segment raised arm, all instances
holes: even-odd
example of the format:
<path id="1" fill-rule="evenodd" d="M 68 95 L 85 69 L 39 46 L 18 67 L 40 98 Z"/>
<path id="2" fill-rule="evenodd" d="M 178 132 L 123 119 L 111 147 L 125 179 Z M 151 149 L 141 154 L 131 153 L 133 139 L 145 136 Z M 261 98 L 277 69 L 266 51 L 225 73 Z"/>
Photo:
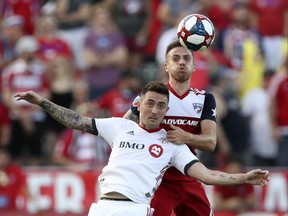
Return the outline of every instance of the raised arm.
<path id="1" fill-rule="evenodd" d="M 15 96 L 15 97 L 17 101 L 21 100 L 25 100 L 30 103 L 39 106 L 55 119 L 57 121 L 62 124 L 68 128 L 70 128 L 90 133 L 95 134 L 95 130 L 92 124 L 92 119 L 88 117 L 85 117 L 80 115 L 74 111 L 63 107 L 56 104 L 42 97 L 38 94 L 32 91 L 28 91 L 26 92 L 20 93 L 16 95 Z"/>
<path id="2" fill-rule="evenodd" d="M 139 116 L 135 115 L 130 109 L 124 114 L 123 118 L 131 120 L 135 122 L 138 122 L 139 120 Z"/>
<path id="3" fill-rule="evenodd" d="M 268 183 L 270 178 L 269 173 L 269 171 L 265 170 L 258 169 L 252 170 L 246 173 L 235 173 L 235 174 L 213 170 L 207 168 L 200 162 L 198 162 L 189 167 L 186 174 L 208 185 L 230 185 L 249 184 L 262 186 L 266 186 Z"/>

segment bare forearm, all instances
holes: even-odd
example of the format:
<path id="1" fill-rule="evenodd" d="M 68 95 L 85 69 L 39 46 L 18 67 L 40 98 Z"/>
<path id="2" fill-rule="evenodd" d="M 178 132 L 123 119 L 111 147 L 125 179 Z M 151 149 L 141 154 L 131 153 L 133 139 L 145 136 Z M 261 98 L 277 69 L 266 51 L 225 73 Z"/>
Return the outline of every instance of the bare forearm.
<path id="1" fill-rule="evenodd" d="M 214 135 L 206 134 L 201 134 L 197 135 L 193 134 L 187 132 L 187 140 L 185 143 L 190 146 L 199 150 L 204 151 L 214 151 L 214 150 L 216 146 L 216 140 Z"/>
<path id="2" fill-rule="evenodd" d="M 131 110 L 129 110 L 124 114 L 123 118 L 131 120 L 135 122 L 138 122 L 139 121 L 139 117 L 133 113 L 132 114 Z"/>
<path id="3" fill-rule="evenodd" d="M 194 164 L 187 170 L 187 174 L 192 177 L 196 179 L 197 179 L 205 184 L 210 185 L 236 185 L 244 183 L 246 179 L 245 174 L 232 174 L 206 168 L 201 162 L 199 162 Z"/>
<path id="4" fill-rule="evenodd" d="M 80 115 L 74 111 L 60 106 L 46 99 L 43 99 L 39 104 L 40 107 L 44 110 L 56 120 L 68 128 L 76 129 L 78 130 L 87 132 L 92 133 L 94 132 L 92 123 L 91 118 L 84 117 Z"/>
<path id="5" fill-rule="evenodd" d="M 221 172 L 221 171 L 212 170 L 208 172 L 210 176 L 207 178 L 207 182 L 203 182 L 206 184 L 211 185 L 235 185 L 244 184 L 246 179 L 245 174 L 240 173 L 238 174 L 233 174 Z"/>

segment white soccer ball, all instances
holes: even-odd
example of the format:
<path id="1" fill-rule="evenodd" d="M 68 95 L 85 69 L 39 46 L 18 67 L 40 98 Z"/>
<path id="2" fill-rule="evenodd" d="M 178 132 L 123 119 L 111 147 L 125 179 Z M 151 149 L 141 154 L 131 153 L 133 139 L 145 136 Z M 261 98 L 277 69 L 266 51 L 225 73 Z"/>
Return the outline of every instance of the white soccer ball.
<path id="1" fill-rule="evenodd" d="M 207 49 L 213 42 L 213 41 L 215 37 L 215 28 L 213 24 L 209 18 L 203 15 L 199 14 L 191 14 L 182 19 L 178 25 L 177 33 L 178 39 L 182 46 L 187 48 L 190 50 L 195 51 L 199 51 Z"/>

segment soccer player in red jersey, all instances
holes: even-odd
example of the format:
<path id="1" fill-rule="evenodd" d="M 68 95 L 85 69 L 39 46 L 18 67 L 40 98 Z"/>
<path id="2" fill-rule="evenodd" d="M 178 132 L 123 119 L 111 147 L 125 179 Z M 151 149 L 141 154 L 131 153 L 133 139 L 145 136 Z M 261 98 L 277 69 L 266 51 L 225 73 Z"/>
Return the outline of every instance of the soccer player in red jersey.
<path id="1" fill-rule="evenodd" d="M 216 106 L 215 99 L 213 95 L 204 91 L 200 91 L 190 87 L 191 74 L 195 69 L 193 54 L 187 49 L 181 46 L 178 41 L 174 41 L 167 47 L 165 69 L 169 76 L 169 80 L 167 84 L 170 92 L 169 109 L 160 126 L 168 131 L 167 137 L 170 142 L 177 144 L 186 143 L 192 152 L 196 154 L 195 149 L 203 151 L 214 151 L 216 144 Z M 159 188 L 156 192 L 151 205 L 155 209 L 154 216 L 170 216 L 173 209 L 177 216 L 206 216 L 213 215 L 212 209 L 203 187 L 196 179 L 188 178 L 175 169 L 171 167 L 165 174 L 162 182 Z M 136 106 L 138 99 L 136 97 L 130 110 L 126 113 L 124 117 L 137 121 L 138 117 Z"/>

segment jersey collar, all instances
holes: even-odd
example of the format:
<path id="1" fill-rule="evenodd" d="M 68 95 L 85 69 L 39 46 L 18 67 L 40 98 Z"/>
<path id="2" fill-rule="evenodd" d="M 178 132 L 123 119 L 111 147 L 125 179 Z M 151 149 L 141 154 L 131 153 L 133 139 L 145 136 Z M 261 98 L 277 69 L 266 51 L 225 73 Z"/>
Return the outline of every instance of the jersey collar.
<path id="1" fill-rule="evenodd" d="M 138 123 L 139 127 L 140 127 L 144 130 L 148 132 L 148 133 L 152 133 L 160 131 L 162 129 L 160 127 L 158 128 L 153 129 L 149 130 L 143 127 L 139 124 Z"/>
<path id="2" fill-rule="evenodd" d="M 190 92 L 190 88 L 182 95 L 181 96 L 174 90 L 170 84 L 171 83 L 168 83 L 166 84 L 170 92 L 180 99 L 182 99 L 186 97 L 189 93 Z"/>

